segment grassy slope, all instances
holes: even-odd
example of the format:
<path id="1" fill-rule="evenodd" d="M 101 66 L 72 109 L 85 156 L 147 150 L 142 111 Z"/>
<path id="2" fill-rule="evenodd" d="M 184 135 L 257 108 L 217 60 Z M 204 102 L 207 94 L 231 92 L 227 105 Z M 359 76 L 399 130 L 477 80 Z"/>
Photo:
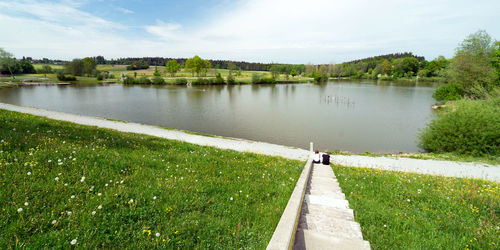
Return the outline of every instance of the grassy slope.
<path id="1" fill-rule="evenodd" d="M 163 247 L 174 248 L 264 248 L 271 236 L 299 176 L 304 163 L 285 159 L 218 149 L 140 135 L 120 133 L 115 131 L 77 125 L 24 114 L 0 110 L 0 206 L 2 213 L 0 220 L 0 245 L 10 247 L 40 248 L 45 247 L 69 247 L 72 240 L 77 239 L 77 246 L 89 248 L 99 247 L 134 248 Z"/>
<path id="2" fill-rule="evenodd" d="M 500 187 L 499 183 L 470 179 L 451 178 L 357 168 L 334 166 L 334 170 L 344 193 L 355 213 L 356 220 L 360 223 L 364 237 L 374 249 L 498 249 L 500 242 Z"/>

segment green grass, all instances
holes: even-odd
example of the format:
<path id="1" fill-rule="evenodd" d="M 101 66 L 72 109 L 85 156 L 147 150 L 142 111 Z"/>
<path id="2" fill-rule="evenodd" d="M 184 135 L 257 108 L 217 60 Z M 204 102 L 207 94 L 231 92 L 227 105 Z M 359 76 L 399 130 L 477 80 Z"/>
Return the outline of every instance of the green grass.
<path id="1" fill-rule="evenodd" d="M 385 157 L 404 158 L 408 158 L 428 160 L 456 161 L 461 162 L 465 162 L 484 163 L 494 165 L 500 165 L 500 156 L 489 155 L 487 156 L 478 156 L 462 155 L 454 153 L 408 153 L 388 154 L 374 153 L 370 152 L 366 152 L 359 154 L 352 153 L 344 151 L 337 150 L 335 151 L 331 151 L 330 154 L 347 155 L 359 155 L 375 157 Z"/>
<path id="2" fill-rule="evenodd" d="M 373 249 L 498 249 L 500 242 L 500 187 L 499 183 L 470 179 L 451 178 L 357 168 L 334 166 L 333 168 L 341 187 L 355 214 L 355 220 L 360 223 L 364 238 L 369 241 Z"/>
<path id="3" fill-rule="evenodd" d="M 86 248 L 150 248 L 154 247 L 190 249 L 223 248 L 265 248 L 276 226 L 303 167 L 303 162 L 201 146 L 181 142 L 78 125 L 8 111 L 0 110 L 0 206 L 2 213 L 0 220 L 0 245 L 7 248 L 70 248 L 72 240 L 76 239 L 76 246 Z"/>

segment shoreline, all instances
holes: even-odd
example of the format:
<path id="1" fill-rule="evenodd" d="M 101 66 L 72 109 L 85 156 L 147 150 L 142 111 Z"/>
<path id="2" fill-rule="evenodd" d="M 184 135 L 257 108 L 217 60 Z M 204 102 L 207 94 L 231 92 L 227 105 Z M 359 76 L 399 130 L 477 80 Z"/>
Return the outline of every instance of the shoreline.
<path id="1" fill-rule="evenodd" d="M 160 127 L 129 122 L 116 121 L 107 119 L 53 111 L 30 107 L 24 107 L 10 104 L 0 103 L 0 109 L 40 116 L 51 119 L 65 121 L 79 124 L 111 129 L 123 132 L 143 134 L 174 140 L 182 141 L 203 146 L 209 146 L 224 149 L 228 149 L 243 152 L 249 152 L 273 156 L 278 156 L 290 159 L 306 161 L 311 153 L 307 150 L 263 142 L 253 141 L 243 139 L 201 135 L 173 129 L 160 128 Z M 482 163 L 461 162 L 455 161 L 427 160 L 398 157 L 387 157 L 383 156 L 375 157 L 359 155 L 332 155 L 332 164 L 337 164 L 345 166 L 368 168 L 373 168 L 382 170 L 406 172 L 464 178 L 478 178 L 500 182 L 500 165 L 493 165 Z"/>

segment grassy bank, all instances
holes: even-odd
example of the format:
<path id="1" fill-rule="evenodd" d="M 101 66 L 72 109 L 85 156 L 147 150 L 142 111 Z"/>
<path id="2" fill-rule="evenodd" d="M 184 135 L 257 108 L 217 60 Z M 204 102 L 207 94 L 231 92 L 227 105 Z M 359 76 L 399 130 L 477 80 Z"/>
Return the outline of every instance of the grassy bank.
<path id="1" fill-rule="evenodd" d="M 364 238 L 369 241 L 373 249 L 498 249 L 500 242 L 500 206 L 499 183 L 470 179 L 451 178 L 357 168 L 334 166 L 333 168 L 342 189 L 350 203 L 350 207 L 354 210 L 356 219 L 361 225 Z"/>
<path id="2" fill-rule="evenodd" d="M 88 248 L 145 248 L 154 247 L 177 248 L 264 248 L 271 237 L 303 166 L 303 162 L 201 146 L 140 135 L 121 133 L 110 130 L 72 124 L 24 114 L 0 110 L 0 206 L 3 214 L 0 218 L 0 245 L 6 247 L 45 248 L 78 246 Z"/>
<path id="3" fill-rule="evenodd" d="M 454 153 L 407 153 L 387 154 L 367 152 L 359 154 L 352 153 L 338 150 L 330 152 L 330 154 L 349 155 L 359 155 L 375 157 L 384 157 L 403 158 L 407 158 L 428 160 L 432 160 L 453 161 L 465 162 L 484 163 L 494 165 L 500 165 L 500 156 L 494 156 L 490 155 L 486 156 L 478 156 L 462 155 Z"/>

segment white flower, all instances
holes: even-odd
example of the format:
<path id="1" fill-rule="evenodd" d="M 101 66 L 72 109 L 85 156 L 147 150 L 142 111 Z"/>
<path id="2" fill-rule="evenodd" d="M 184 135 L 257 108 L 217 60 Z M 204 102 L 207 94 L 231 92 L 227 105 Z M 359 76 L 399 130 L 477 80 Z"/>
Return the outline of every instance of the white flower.
<path id="1" fill-rule="evenodd" d="M 27 206 L 30 204 L 27 202 L 25 202 L 24 205 Z"/>
<path id="2" fill-rule="evenodd" d="M 158 198 L 155 196 L 154 195 L 153 200 L 156 200 Z"/>
<path id="3" fill-rule="evenodd" d="M 49 164 L 51 161 L 52 160 L 48 160 Z"/>
<path id="4" fill-rule="evenodd" d="M 100 205 L 99 204 L 98 209 L 102 209 L 102 205 Z"/>
<path id="5" fill-rule="evenodd" d="M 57 223 L 57 222 L 58 221 L 54 220 L 51 222 L 53 225 Z"/>
<path id="6" fill-rule="evenodd" d="M 96 195 L 100 196 L 103 194 L 99 193 Z"/>
<path id="7" fill-rule="evenodd" d="M 66 215 L 72 215 L 72 212 L 70 211 L 65 212 L 68 214 Z"/>
<path id="8" fill-rule="evenodd" d="M 132 199 L 130 199 L 129 203 L 133 203 L 135 201 Z"/>
<path id="9" fill-rule="evenodd" d="M 84 182 L 85 180 L 85 176 L 82 176 L 80 182 Z"/>
<path id="10" fill-rule="evenodd" d="M 95 186 L 91 186 L 90 191 L 93 191 L 94 187 Z"/>
<path id="11" fill-rule="evenodd" d="M 76 158 L 73 158 L 73 161 L 76 161 Z"/>
<path id="12" fill-rule="evenodd" d="M 106 183 L 105 186 L 106 187 L 109 185 Z"/>
<path id="13" fill-rule="evenodd" d="M 95 215 L 96 213 L 96 211 L 92 211 L 92 213 L 90 214 Z"/>
<path id="14" fill-rule="evenodd" d="M 160 237 L 160 233 L 157 232 L 155 235 L 156 237 Z"/>
<path id="15" fill-rule="evenodd" d="M 75 195 L 71 195 L 71 197 L 69 198 L 74 199 L 75 197 Z"/>
<path id="16" fill-rule="evenodd" d="M 71 245 L 75 245 L 77 243 L 77 239 L 73 239 L 70 243 Z"/>
<path id="17" fill-rule="evenodd" d="M 387 227 L 385 223 L 384 226 L 385 229 Z"/>
<path id="18" fill-rule="evenodd" d="M 68 186 L 68 183 L 65 183 L 64 186 Z"/>
<path id="19" fill-rule="evenodd" d="M 62 173 L 58 173 L 59 176 L 63 174 Z"/>
<path id="20" fill-rule="evenodd" d="M 59 179 L 59 177 L 55 177 L 55 181 L 58 181 Z"/>
<path id="21" fill-rule="evenodd" d="M 123 184 L 124 180 L 122 180 L 121 179 L 120 184 Z"/>
<path id="22" fill-rule="evenodd" d="M 233 199 L 233 197 L 230 197 L 231 202 Z"/>
<path id="23" fill-rule="evenodd" d="M 410 202 L 410 199 L 407 199 L 407 202 Z"/>
<path id="24" fill-rule="evenodd" d="M 18 207 L 17 212 L 19 212 L 19 213 L 23 211 L 23 208 L 19 208 Z"/>
<path id="25" fill-rule="evenodd" d="M 27 175 L 31 175 L 31 172 L 27 172 Z"/>

